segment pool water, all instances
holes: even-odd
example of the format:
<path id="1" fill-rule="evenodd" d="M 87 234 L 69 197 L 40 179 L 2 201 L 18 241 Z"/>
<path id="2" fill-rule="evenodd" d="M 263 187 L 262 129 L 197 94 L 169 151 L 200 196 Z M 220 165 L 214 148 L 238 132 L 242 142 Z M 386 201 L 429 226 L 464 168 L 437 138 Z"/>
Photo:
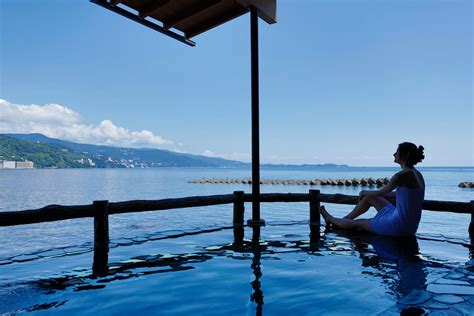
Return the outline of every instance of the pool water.
<path id="1" fill-rule="evenodd" d="M 128 315 L 132 313 L 147 315 L 350 315 L 422 315 L 472 315 L 474 308 L 474 268 L 472 248 L 465 242 L 436 235 L 420 234 L 415 238 L 403 240 L 320 227 L 311 233 L 307 221 L 274 221 L 257 230 L 245 226 L 245 231 L 229 227 L 205 226 L 188 230 L 160 231 L 112 239 L 109 253 L 97 251 L 94 255 L 92 244 L 88 243 L 2 258 L 0 262 L 0 313 L 71 314 Z"/>

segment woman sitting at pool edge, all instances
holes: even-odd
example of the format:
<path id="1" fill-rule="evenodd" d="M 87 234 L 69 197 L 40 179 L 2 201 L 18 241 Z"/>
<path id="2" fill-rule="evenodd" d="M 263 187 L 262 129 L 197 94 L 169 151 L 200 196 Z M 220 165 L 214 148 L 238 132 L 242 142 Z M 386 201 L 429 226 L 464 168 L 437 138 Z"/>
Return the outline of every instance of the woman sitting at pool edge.
<path id="1" fill-rule="evenodd" d="M 413 167 L 424 159 L 424 148 L 408 142 L 398 144 L 398 148 L 394 155 L 394 162 L 400 164 L 402 170 L 392 176 L 388 184 L 379 190 L 368 191 L 364 190 L 359 193 L 359 202 L 351 212 L 343 218 L 338 218 L 334 217 L 328 213 L 324 206 L 321 206 L 320 211 L 327 225 L 331 224 L 346 229 L 358 228 L 381 235 L 396 236 L 404 236 L 415 235 L 421 218 L 421 213 L 425 190 L 425 183 L 422 174 Z M 360 215 L 365 213 L 373 205 L 377 211 L 377 215 L 371 219 L 355 219 Z M 396 196 L 396 207 L 383 197 Z M 395 188 L 397 192 L 392 192 Z"/>

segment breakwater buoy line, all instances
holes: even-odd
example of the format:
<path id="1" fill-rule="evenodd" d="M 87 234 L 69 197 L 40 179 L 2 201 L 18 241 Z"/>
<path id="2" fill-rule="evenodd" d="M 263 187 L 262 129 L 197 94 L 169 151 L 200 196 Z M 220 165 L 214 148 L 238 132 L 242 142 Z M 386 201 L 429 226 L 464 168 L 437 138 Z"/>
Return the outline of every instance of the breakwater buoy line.
<path id="1" fill-rule="evenodd" d="M 360 179 L 358 178 L 348 179 L 344 178 L 340 179 L 323 179 L 301 180 L 261 180 L 259 184 L 266 185 L 307 185 L 311 186 L 315 185 L 350 186 L 375 186 L 380 187 L 389 183 L 390 179 L 387 177 L 383 178 L 364 178 Z M 252 180 L 248 178 L 246 179 L 207 179 L 193 180 L 189 183 L 202 184 L 245 184 L 249 185 L 252 184 Z"/>
<path id="2" fill-rule="evenodd" d="M 324 179 L 302 180 L 261 180 L 260 185 L 307 185 L 312 186 L 316 185 L 349 186 L 363 186 L 374 187 L 372 186 L 380 187 L 389 183 L 390 178 L 387 177 L 383 178 L 366 178 L 358 179 L 360 178 L 346 179 L 345 178 L 339 179 Z M 189 181 L 189 183 L 200 184 L 244 184 L 248 185 L 252 184 L 252 180 L 250 178 L 242 179 L 202 179 Z M 464 188 L 474 188 L 474 182 L 460 182 L 457 187 Z"/>

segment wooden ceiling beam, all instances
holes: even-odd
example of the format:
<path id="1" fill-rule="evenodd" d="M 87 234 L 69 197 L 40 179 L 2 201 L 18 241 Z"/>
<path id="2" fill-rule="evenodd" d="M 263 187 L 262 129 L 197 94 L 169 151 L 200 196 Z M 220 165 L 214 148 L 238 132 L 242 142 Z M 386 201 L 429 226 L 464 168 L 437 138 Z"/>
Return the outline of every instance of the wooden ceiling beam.
<path id="1" fill-rule="evenodd" d="M 172 27 L 187 19 L 192 17 L 213 6 L 222 1 L 218 0 L 209 0 L 205 1 L 201 0 L 202 1 L 198 2 L 195 6 L 186 8 L 186 10 L 184 10 L 173 16 L 171 16 L 164 21 L 164 24 L 168 27 Z"/>
<path id="2" fill-rule="evenodd" d="M 145 19 L 142 19 L 138 16 L 118 6 L 115 6 L 105 0 L 91 0 L 89 1 L 109 10 L 114 12 L 127 18 L 138 23 L 148 27 L 161 33 L 173 38 L 190 46 L 194 46 L 197 44 L 190 40 L 179 34 L 175 33 L 149 21 Z"/>
<path id="3" fill-rule="evenodd" d="M 146 6 L 141 10 L 139 12 L 139 17 L 143 19 L 151 15 L 162 7 L 169 2 L 171 1 L 169 0 L 155 0 L 150 3 L 150 4 Z"/>
<path id="4" fill-rule="evenodd" d="M 189 30 L 188 29 L 185 33 L 185 37 L 187 38 L 191 38 L 208 30 L 211 29 L 216 26 L 221 24 L 222 22 L 231 20 L 240 16 L 248 12 L 248 10 L 247 9 L 242 7 L 241 10 L 237 11 L 233 11 L 226 14 L 220 15 L 206 21 L 207 23 L 196 28 Z"/>

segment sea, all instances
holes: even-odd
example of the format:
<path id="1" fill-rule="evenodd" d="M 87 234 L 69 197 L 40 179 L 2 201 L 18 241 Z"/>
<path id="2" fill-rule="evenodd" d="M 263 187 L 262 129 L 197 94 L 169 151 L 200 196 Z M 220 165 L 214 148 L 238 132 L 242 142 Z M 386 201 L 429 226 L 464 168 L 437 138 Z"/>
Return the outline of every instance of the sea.
<path id="1" fill-rule="evenodd" d="M 142 199 L 154 200 L 159 199 L 206 195 L 229 194 L 235 191 L 244 191 L 251 194 L 251 186 L 242 184 L 203 184 L 191 183 L 192 180 L 209 179 L 245 179 L 251 177 L 251 169 L 193 168 L 149 168 L 145 169 L 46 169 L 0 170 L 0 212 L 15 211 L 40 208 L 51 204 L 68 205 L 90 204 L 95 200 L 107 200 L 114 202 Z M 115 215 L 110 219 L 112 236 L 130 236 L 151 230 L 179 229 L 207 225 L 227 225 L 232 223 L 232 205 L 206 207 L 135 214 Z M 20 249 L 26 251 L 73 242 L 84 236 L 92 236 L 91 219 L 80 219 L 67 221 L 37 224 L 24 226 L 0 228 L 0 237 L 5 247 L 1 247 L 0 256 Z M 421 168 L 426 184 L 425 199 L 434 200 L 468 202 L 474 199 L 474 189 L 457 187 L 460 182 L 474 181 L 474 167 L 444 167 L 442 168 Z M 373 168 L 336 168 L 325 170 L 261 170 L 261 179 L 293 179 L 297 180 L 326 179 L 378 178 L 391 177 L 399 168 Z M 470 220 L 469 215 L 424 211 L 419 232 L 437 234 L 459 238 L 468 238 L 467 229 Z M 308 203 L 272 203 L 261 205 L 262 218 L 267 221 L 308 220 Z M 309 189 L 320 189 L 322 193 L 357 195 L 363 187 L 343 186 L 261 185 L 261 193 L 307 193 Z M 349 212 L 352 206 L 344 205 L 328 205 L 327 209 L 341 216 Z M 246 203 L 246 217 L 251 215 L 251 203 Z M 375 216 L 375 210 L 370 210 L 365 217 L 369 218 Z"/>
<path id="2" fill-rule="evenodd" d="M 314 311 L 314 306 L 307 304 L 307 291 L 318 285 L 342 292 L 345 278 L 354 280 L 350 291 L 362 292 L 343 304 L 339 297 L 316 291 L 313 298 L 326 299 L 319 311 L 324 314 L 357 311 L 358 298 L 367 301 L 375 286 L 386 294 L 377 293 L 368 315 L 385 311 L 400 312 L 404 297 L 410 293 L 395 288 L 382 278 L 367 280 L 367 274 L 376 274 L 370 264 L 349 268 L 367 252 L 356 254 L 351 239 L 334 232 L 326 233 L 327 242 L 317 256 L 328 266 L 347 267 L 337 271 L 312 265 L 318 258 L 304 251 L 292 252 L 297 245 L 303 250 L 308 238 L 309 203 L 261 203 L 261 217 L 268 223 L 262 230 L 262 239 L 279 241 L 270 252 L 259 259 L 257 272 L 253 263 L 235 267 L 241 260 L 251 260 L 247 252 L 240 257 L 226 246 L 232 239 L 232 231 L 218 230 L 232 225 L 232 205 L 224 205 L 116 215 L 110 216 L 111 261 L 130 263 L 141 261 L 154 262 L 164 256 L 178 256 L 196 270 L 203 269 L 205 274 L 190 275 L 190 281 L 173 265 L 172 273 L 147 277 L 146 268 L 134 266 L 127 270 L 133 272 L 140 288 L 133 291 L 128 287 L 130 280 L 124 276 L 124 280 L 105 281 L 107 290 L 91 281 L 100 282 L 89 277 L 93 236 L 93 220 L 89 218 L 0 228 L 0 313 L 28 312 L 41 314 L 64 313 L 80 314 L 86 308 L 102 314 L 124 314 L 138 310 L 145 313 L 159 309 L 163 315 L 196 313 L 219 314 L 257 314 L 288 310 L 290 301 L 304 315 Z M 108 200 L 112 202 L 147 199 L 151 200 L 206 195 L 229 194 L 235 191 L 251 192 L 251 185 L 241 184 L 191 183 L 194 179 L 243 179 L 252 177 L 250 169 L 197 168 L 149 168 L 145 169 L 48 169 L 0 170 L 0 212 L 6 212 L 41 208 L 50 204 L 71 205 L 90 204 L 95 200 Z M 461 306 L 469 301 L 471 293 L 448 293 L 426 292 L 430 282 L 471 262 L 468 230 L 470 215 L 445 212 L 423 211 L 422 220 L 417 234 L 426 273 L 422 289 L 430 299 L 421 300 L 416 285 L 415 306 L 443 304 L 434 295 L 452 295 L 446 301 L 459 299 Z M 460 182 L 474 181 L 474 167 L 420 167 L 426 182 L 426 199 L 434 200 L 468 202 L 474 199 L 474 189 L 457 187 Z M 399 168 L 366 167 L 301 170 L 262 169 L 261 179 L 277 180 L 377 178 L 391 177 Z M 323 193 L 357 195 L 362 188 L 349 186 L 261 185 L 261 193 L 305 193 L 312 189 L 319 189 Z M 203 299 L 185 304 L 163 292 L 160 300 L 150 294 L 153 284 L 188 298 L 205 292 Z M 116 300 L 122 295 L 138 299 L 143 305 L 139 307 L 130 301 L 111 304 L 107 309 L 93 305 L 100 297 Z M 257 275 L 263 272 L 268 277 L 266 305 L 259 301 L 254 281 L 262 282 Z M 343 216 L 351 210 L 351 205 L 329 205 L 325 207 L 336 216 Z M 69 285 L 62 289 L 50 285 L 71 275 L 83 285 Z M 244 269 L 253 266 L 243 280 L 231 274 L 233 268 Z M 320 283 L 301 283 L 301 278 L 316 273 Z M 94 290 L 97 298 L 88 303 L 80 293 Z M 471 269 L 457 279 L 458 284 L 474 278 Z M 238 300 L 230 305 L 225 290 L 237 292 Z M 236 257 L 240 260 L 225 261 L 224 267 L 209 267 L 221 261 Z M 189 285 L 170 283 L 171 274 Z M 251 218 L 251 203 L 246 203 L 245 218 Z M 222 293 L 213 296 L 205 290 L 206 286 Z M 182 236 L 161 241 L 155 236 Z M 196 261 L 186 259 L 197 253 L 203 257 Z M 368 218 L 375 216 L 375 210 L 369 210 L 363 217 Z M 291 284 L 301 293 L 286 292 Z M 201 235 L 197 232 L 213 230 L 217 232 Z M 333 272 L 338 276 L 332 279 L 326 274 Z M 273 299 L 267 296 L 275 290 Z M 252 238 L 247 230 L 245 238 Z M 336 252 L 345 256 L 332 256 Z M 374 257 L 370 249 L 368 257 Z M 321 235 L 326 235 L 322 226 Z"/>

